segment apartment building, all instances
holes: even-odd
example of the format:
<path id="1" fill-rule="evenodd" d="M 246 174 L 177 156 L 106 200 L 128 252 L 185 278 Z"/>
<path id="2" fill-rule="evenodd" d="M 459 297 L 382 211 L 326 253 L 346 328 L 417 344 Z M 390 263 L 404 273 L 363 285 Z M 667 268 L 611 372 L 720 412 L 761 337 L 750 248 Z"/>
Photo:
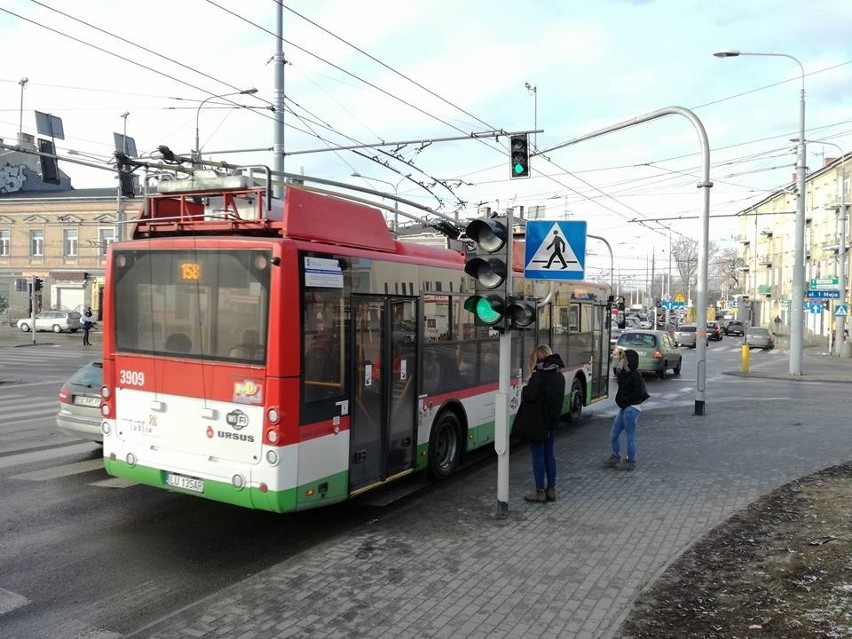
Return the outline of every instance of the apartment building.
<path id="1" fill-rule="evenodd" d="M 758 203 L 739 212 L 738 252 L 739 258 L 739 285 L 736 292 L 739 304 L 739 318 L 757 326 L 776 327 L 780 333 L 789 332 L 795 243 L 796 199 L 796 175 L 792 174 L 790 185 L 773 193 Z M 805 289 L 811 280 L 827 280 L 838 277 L 841 268 L 845 269 L 847 288 L 849 281 L 849 221 L 846 225 L 846 238 L 841 238 L 840 214 L 844 201 L 848 212 L 850 202 L 848 180 L 850 158 L 848 154 L 845 158 L 826 159 L 823 166 L 807 175 L 805 205 Z M 841 294 L 841 300 L 824 300 L 807 304 L 803 325 L 806 339 L 827 338 L 834 326 L 836 304 L 848 299 L 848 295 Z M 846 265 L 839 263 L 840 241 L 846 242 Z M 797 305 L 805 305 L 805 300 L 798 300 Z M 841 185 L 845 185 L 846 192 L 841 194 Z"/>

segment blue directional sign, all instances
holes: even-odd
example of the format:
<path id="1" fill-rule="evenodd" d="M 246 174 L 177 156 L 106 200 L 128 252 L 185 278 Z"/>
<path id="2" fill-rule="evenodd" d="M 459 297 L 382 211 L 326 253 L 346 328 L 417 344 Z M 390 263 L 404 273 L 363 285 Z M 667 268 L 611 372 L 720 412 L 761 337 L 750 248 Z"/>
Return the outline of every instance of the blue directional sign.
<path id="1" fill-rule="evenodd" d="M 839 290 L 806 290 L 806 297 L 810 299 L 840 299 L 840 295 Z"/>
<path id="2" fill-rule="evenodd" d="M 669 300 L 665 300 L 660 303 L 661 307 L 666 310 L 677 310 L 685 308 L 685 302 L 679 301 Z"/>
<path id="3" fill-rule="evenodd" d="M 586 233 L 586 221 L 551 221 L 539 220 L 527 222 L 526 229 L 525 267 L 524 274 L 526 279 L 549 280 L 582 280 L 584 276 Z"/>

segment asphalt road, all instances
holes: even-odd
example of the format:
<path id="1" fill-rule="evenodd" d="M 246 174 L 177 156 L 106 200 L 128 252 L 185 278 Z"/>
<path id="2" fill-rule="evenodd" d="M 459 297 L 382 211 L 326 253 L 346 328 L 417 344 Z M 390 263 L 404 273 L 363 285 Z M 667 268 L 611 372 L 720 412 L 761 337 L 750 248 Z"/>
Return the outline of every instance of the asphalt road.
<path id="1" fill-rule="evenodd" d="M 306 513 L 285 516 L 249 511 L 109 479 L 100 466 L 100 446 L 59 435 L 53 426 L 57 392 L 62 381 L 79 365 L 98 356 L 97 349 L 83 349 L 80 336 L 39 334 L 36 346 L 16 346 L 26 336 L 1 334 L 0 340 L 0 394 L 0 481 L 3 491 L 0 543 L 0 635 L 3 639 L 82 636 L 92 639 L 114 638 L 133 631 L 348 530 L 394 507 L 378 507 L 369 499 Z M 772 395 L 772 382 L 745 385 L 722 371 L 738 367 L 740 352 L 733 339 L 710 344 L 707 354 L 707 402 L 738 401 L 756 395 Z M 647 380 L 655 410 L 691 402 L 696 374 L 695 350 L 684 349 L 683 375 L 663 380 L 648 376 Z M 800 385 L 783 391 L 818 406 L 830 399 L 832 391 L 821 385 Z M 591 407 L 581 427 L 608 419 L 615 407 L 611 399 Z M 392 491 L 386 502 L 418 500 L 423 481 L 419 478 L 407 489 Z M 753 353 L 752 367 L 785 365 L 780 353 Z M 430 491 L 450 491 L 460 476 L 442 485 L 426 484 Z"/>

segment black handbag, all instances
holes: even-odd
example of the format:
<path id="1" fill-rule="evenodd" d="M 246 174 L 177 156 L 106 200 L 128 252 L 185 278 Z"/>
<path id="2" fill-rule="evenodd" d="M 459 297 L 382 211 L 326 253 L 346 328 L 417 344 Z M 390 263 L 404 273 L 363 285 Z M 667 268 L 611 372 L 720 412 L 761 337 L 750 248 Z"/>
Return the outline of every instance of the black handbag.
<path id="1" fill-rule="evenodd" d="M 540 399 L 536 401 L 521 402 L 512 427 L 512 435 L 531 443 L 540 443 L 546 440 L 548 432 L 548 423 L 544 411 L 544 403 Z"/>

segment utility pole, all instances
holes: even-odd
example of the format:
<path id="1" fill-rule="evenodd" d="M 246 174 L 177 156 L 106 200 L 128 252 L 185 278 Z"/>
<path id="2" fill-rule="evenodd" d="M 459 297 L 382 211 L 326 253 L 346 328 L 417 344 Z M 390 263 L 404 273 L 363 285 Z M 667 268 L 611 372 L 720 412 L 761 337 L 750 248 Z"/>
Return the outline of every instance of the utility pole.
<path id="1" fill-rule="evenodd" d="M 274 158 L 274 170 L 281 175 L 285 170 L 284 156 L 285 146 L 284 112 L 285 106 L 284 71 L 286 62 L 283 51 L 283 14 L 284 8 L 282 2 L 276 2 L 276 9 L 277 31 L 274 71 L 275 93 L 275 114 L 273 154 Z M 279 198 L 283 197 L 284 189 L 283 185 L 279 184 L 273 187 L 273 196 Z"/>

